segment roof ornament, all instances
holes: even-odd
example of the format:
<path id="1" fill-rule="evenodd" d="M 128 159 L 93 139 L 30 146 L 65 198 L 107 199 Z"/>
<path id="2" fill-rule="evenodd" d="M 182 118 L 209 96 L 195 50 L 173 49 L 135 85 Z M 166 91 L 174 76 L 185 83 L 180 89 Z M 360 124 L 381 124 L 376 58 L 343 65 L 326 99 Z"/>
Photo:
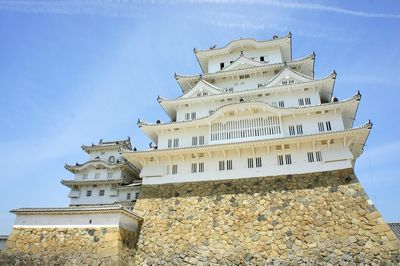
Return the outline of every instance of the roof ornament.
<path id="1" fill-rule="evenodd" d="M 103 139 L 100 139 L 99 142 L 99 144 L 102 144 L 103 143 Z"/>
<path id="2" fill-rule="evenodd" d="M 277 39 L 280 38 L 276 35 L 273 35 L 272 38 L 273 39 Z"/>
<path id="3" fill-rule="evenodd" d="M 203 74 L 200 74 L 199 76 L 202 81 L 203 78 Z"/>
<path id="4" fill-rule="evenodd" d="M 142 123 L 141 119 L 139 118 L 138 117 L 137 123 L 138 125 Z"/>
<path id="5" fill-rule="evenodd" d="M 157 100 L 160 104 L 162 97 L 161 99 L 160 95 L 157 96 Z"/>
<path id="6" fill-rule="evenodd" d="M 243 50 L 242 49 L 240 56 L 244 56 Z"/>
<path id="7" fill-rule="evenodd" d="M 338 98 L 337 97 L 333 97 L 332 100 L 332 102 L 338 102 Z"/>
<path id="8" fill-rule="evenodd" d="M 137 151 L 137 148 L 135 147 L 134 146 L 133 151 Z"/>
<path id="9" fill-rule="evenodd" d="M 239 101 L 241 103 L 245 102 L 243 101 L 245 100 L 241 97 Z"/>
<path id="10" fill-rule="evenodd" d="M 161 124 L 161 120 L 158 119 L 156 122 L 156 124 Z"/>
<path id="11" fill-rule="evenodd" d="M 214 46 L 210 46 L 210 48 L 211 50 L 216 48 L 216 45 L 212 45 Z"/>
<path id="12" fill-rule="evenodd" d="M 290 39 L 292 36 L 292 35 L 291 31 L 289 31 L 288 36 Z"/>

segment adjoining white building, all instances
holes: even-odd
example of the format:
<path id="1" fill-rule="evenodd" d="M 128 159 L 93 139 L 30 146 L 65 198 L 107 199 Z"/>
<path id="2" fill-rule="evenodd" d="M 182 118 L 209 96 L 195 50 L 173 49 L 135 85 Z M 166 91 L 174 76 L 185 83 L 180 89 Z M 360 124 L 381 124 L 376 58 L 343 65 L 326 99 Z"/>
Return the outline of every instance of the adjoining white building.
<path id="1" fill-rule="evenodd" d="M 138 197 L 141 183 L 139 176 L 139 170 L 134 166 L 123 158 L 120 153 L 120 149 L 132 150 L 130 139 L 125 140 L 105 142 L 100 140 L 99 144 L 88 146 L 83 145 L 82 148 L 89 156 L 88 161 L 82 164 L 68 165 L 64 167 L 76 176 L 73 180 L 61 180 L 61 183 L 71 189 L 69 194 L 70 202 L 70 206 L 101 205 L 113 204 L 116 203 L 128 206 L 132 206 Z"/>
<path id="2" fill-rule="evenodd" d="M 140 176 L 143 180 L 143 184 L 159 184 L 227 179 L 327 171 L 354 167 L 355 159 L 363 152 L 363 147 L 372 126 L 370 122 L 357 126 L 353 125 L 361 95 L 357 92 L 347 99 L 340 101 L 332 95 L 336 77 L 335 71 L 321 79 L 314 78 L 315 53 L 302 59 L 292 60 L 291 37 L 290 32 L 287 36 L 266 41 L 257 41 L 253 39 L 242 39 L 231 42 L 223 48 L 212 48 L 208 50 L 193 50 L 203 71 L 201 75 L 187 76 L 174 74 L 184 94 L 176 99 L 165 99 L 159 96 L 158 101 L 172 121 L 149 123 L 139 120 L 137 125 L 153 142 L 153 148 L 141 151 L 124 150 L 123 156 L 130 162 L 141 170 Z"/>

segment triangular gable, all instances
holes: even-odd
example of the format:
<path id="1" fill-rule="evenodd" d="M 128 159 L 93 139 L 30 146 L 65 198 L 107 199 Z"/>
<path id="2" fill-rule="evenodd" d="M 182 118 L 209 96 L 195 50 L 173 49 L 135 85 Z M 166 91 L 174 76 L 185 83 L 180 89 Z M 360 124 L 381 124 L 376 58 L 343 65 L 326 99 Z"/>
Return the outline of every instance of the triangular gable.
<path id="1" fill-rule="evenodd" d="M 251 59 L 244 56 L 241 56 L 231 64 L 219 71 L 222 72 L 231 70 L 235 70 L 242 69 L 250 67 L 261 66 L 265 65 L 265 63 L 259 62 Z"/>
<path id="2" fill-rule="evenodd" d="M 202 79 L 195 85 L 195 86 L 186 93 L 179 98 L 187 98 L 198 97 L 202 96 L 213 95 L 222 93 L 220 89 L 217 87 L 209 83 Z"/>
<path id="3" fill-rule="evenodd" d="M 288 85 L 297 83 L 301 83 L 308 82 L 313 80 L 313 78 L 312 78 L 300 73 L 293 70 L 288 67 L 286 67 L 283 69 L 274 77 L 267 83 L 266 87 L 269 87 L 283 85 Z"/>

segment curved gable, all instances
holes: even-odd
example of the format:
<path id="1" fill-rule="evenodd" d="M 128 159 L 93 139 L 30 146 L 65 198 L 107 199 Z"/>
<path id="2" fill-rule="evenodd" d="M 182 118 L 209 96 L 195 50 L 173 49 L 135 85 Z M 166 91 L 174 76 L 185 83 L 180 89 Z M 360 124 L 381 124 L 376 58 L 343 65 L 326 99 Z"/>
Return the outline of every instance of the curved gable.
<path id="1" fill-rule="evenodd" d="M 217 87 L 209 83 L 202 79 L 200 79 L 200 81 L 190 90 L 185 94 L 178 98 L 180 98 L 180 99 L 196 97 L 211 95 L 214 95 L 222 93 L 222 91 Z"/>
<path id="2" fill-rule="evenodd" d="M 282 85 L 287 85 L 297 83 L 303 83 L 308 82 L 313 80 L 314 79 L 298 72 L 293 70 L 286 66 L 284 69 L 283 69 L 274 77 L 266 84 L 266 87 L 270 87 Z"/>
<path id="3" fill-rule="evenodd" d="M 230 70 L 234 70 L 245 69 L 245 68 L 261 66 L 265 65 L 265 63 L 258 62 L 244 56 L 241 56 L 231 64 L 228 66 L 219 71 L 220 72 L 228 71 Z"/>

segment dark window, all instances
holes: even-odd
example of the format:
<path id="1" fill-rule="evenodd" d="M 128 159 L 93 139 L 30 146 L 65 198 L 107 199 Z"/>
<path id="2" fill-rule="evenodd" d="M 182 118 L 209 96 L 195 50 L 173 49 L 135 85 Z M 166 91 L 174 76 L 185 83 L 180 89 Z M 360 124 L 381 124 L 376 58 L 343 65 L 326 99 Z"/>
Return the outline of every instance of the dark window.
<path id="1" fill-rule="evenodd" d="M 260 59 L 261 62 L 264 62 L 264 56 L 261 56 Z"/>

